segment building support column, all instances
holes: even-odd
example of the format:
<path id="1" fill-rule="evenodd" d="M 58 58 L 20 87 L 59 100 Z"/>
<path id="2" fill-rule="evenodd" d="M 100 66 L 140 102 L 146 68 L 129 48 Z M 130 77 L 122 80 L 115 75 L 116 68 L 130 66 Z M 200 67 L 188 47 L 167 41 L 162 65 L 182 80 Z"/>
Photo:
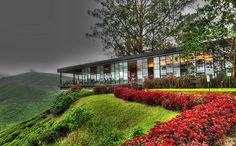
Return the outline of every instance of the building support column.
<path id="1" fill-rule="evenodd" d="M 75 85 L 76 84 L 75 77 L 75 73 L 73 73 L 73 84 Z"/>
<path id="2" fill-rule="evenodd" d="M 236 37 L 233 37 L 233 41 L 232 45 L 234 54 L 232 55 L 234 55 L 233 58 L 234 60 L 232 64 L 233 64 L 233 76 L 235 79 L 236 75 Z"/>
<path id="3" fill-rule="evenodd" d="M 62 72 L 60 72 L 60 78 L 59 83 L 60 81 L 59 85 L 60 83 L 60 87 L 62 87 Z"/>

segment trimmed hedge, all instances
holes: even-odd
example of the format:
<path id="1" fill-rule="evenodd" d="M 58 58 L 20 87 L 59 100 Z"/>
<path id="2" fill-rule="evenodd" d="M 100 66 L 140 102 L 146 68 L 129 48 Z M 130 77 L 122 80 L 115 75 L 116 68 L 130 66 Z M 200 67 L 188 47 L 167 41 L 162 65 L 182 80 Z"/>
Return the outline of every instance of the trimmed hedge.
<path id="1" fill-rule="evenodd" d="M 189 77 L 185 77 L 167 78 L 150 79 L 146 79 L 143 83 L 144 88 L 152 89 L 155 88 L 190 88 L 195 87 L 200 88 L 204 88 L 208 87 L 208 85 L 207 80 L 205 76 L 199 76 L 201 77 L 197 77 L 195 81 L 191 78 Z M 236 79 L 234 78 L 223 77 L 220 77 L 216 78 L 212 78 L 210 82 L 210 87 L 213 88 L 228 88 L 230 83 L 230 87 L 236 87 Z"/>
<path id="2" fill-rule="evenodd" d="M 116 88 L 114 93 L 116 97 L 121 98 L 128 101 L 134 101 L 146 103 L 150 105 L 160 105 L 167 109 L 172 110 L 185 110 L 190 109 L 194 106 L 199 105 L 197 104 L 202 104 L 203 102 L 202 98 L 199 97 L 192 94 L 177 94 L 172 92 L 156 91 L 152 91 L 141 90 L 137 90 L 126 88 Z"/>
<path id="3" fill-rule="evenodd" d="M 115 89 L 115 96 L 125 100 L 132 101 L 143 102 L 148 104 L 157 105 L 161 105 L 167 109 L 178 110 L 184 110 L 181 114 L 175 118 L 167 122 L 163 123 L 157 123 L 154 128 L 150 129 L 149 134 L 137 137 L 122 144 L 124 146 L 137 146 L 148 145 L 152 146 L 171 145 L 177 146 L 179 145 L 198 146 L 202 146 L 213 145 L 226 134 L 230 131 L 230 130 L 236 123 L 236 99 L 226 95 L 215 93 L 210 94 L 199 97 L 192 95 L 177 94 L 168 92 L 158 91 L 153 91 L 153 92 L 141 90 L 141 91 L 125 88 L 119 88 Z"/>
<path id="4" fill-rule="evenodd" d="M 105 94 L 114 93 L 115 88 L 122 87 L 130 88 L 138 90 L 142 90 L 143 89 L 143 85 L 135 82 L 131 83 L 116 85 L 107 85 L 95 86 L 93 89 L 94 94 Z"/>

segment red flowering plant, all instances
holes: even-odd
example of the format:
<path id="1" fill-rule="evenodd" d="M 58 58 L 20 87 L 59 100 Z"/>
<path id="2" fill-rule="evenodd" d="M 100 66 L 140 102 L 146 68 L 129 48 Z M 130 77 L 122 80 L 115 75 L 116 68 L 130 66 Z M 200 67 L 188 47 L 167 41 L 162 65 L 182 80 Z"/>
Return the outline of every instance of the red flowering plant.
<path id="1" fill-rule="evenodd" d="M 71 87 L 71 91 L 76 92 L 74 91 L 79 91 L 83 88 L 79 85 L 74 85 Z"/>
<path id="2" fill-rule="evenodd" d="M 193 146 L 198 146 L 214 145 L 216 141 L 223 137 L 223 135 L 227 134 L 230 130 L 236 123 L 236 100 L 228 95 L 219 94 L 215 93 L 210 94 L 201 96 L 202 97 L 191 95 L 177 94 L 168 92 L 156 91 L 152 92 L 148 91 L 138 91 L 133 89 L 123 88 L 116 88 L 114 93 L 116 97 L 118 97 L 128 101 L 135 101 L 155 105 L 161 105 L 166 108 L 173 110 L 181 110 L 183 111 L 180 115 L 173 119 L 167 122 L 161 124 L 157 123 L 154 128 L 150 129 L 149 133 L 140 137 L 135 138 L 122 144 L 124 146 L 141 146 L 145 145 L 152 146 L 162 146 L 175 145 L 186 146 L 184 145 Z"/>

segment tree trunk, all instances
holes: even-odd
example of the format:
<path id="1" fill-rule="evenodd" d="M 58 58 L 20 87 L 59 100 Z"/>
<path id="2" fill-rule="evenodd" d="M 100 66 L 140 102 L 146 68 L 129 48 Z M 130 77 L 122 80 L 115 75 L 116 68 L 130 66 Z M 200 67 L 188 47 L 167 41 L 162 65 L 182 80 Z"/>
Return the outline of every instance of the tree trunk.
<path id="1" fill-rule="evenodd" d="M 236 78 L 236 37 L 233 37 L 233 41 L 232 46 L 234 51 L 234 55 L 233 66 L 233 77 Z"/>

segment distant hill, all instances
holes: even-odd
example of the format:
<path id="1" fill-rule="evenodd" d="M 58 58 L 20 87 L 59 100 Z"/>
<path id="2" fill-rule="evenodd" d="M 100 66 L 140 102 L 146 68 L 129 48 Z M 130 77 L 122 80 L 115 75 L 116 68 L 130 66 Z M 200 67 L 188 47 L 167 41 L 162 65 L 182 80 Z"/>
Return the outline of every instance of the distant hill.
<path id="1" fill-rule="evenodd" d="M 6 77 L 10 76 L 9 75 L 2 73 L 0 73 L 0 79 Z"/>
<path id="2" fill-rule="evenodd" d="M 59 82 L 59 76 L 55 74 L 42 73 L 30 72 L 31 73 L 26 73 L 14 76 L 6 77 L 0 79 L 0 130 L 10 126 L 14 125 L 35 115 L 36 114 L 41 112 L 49 108 L 52 104 L 54 95 L 58 93 L 59 89 L 57 86 Z"/>

